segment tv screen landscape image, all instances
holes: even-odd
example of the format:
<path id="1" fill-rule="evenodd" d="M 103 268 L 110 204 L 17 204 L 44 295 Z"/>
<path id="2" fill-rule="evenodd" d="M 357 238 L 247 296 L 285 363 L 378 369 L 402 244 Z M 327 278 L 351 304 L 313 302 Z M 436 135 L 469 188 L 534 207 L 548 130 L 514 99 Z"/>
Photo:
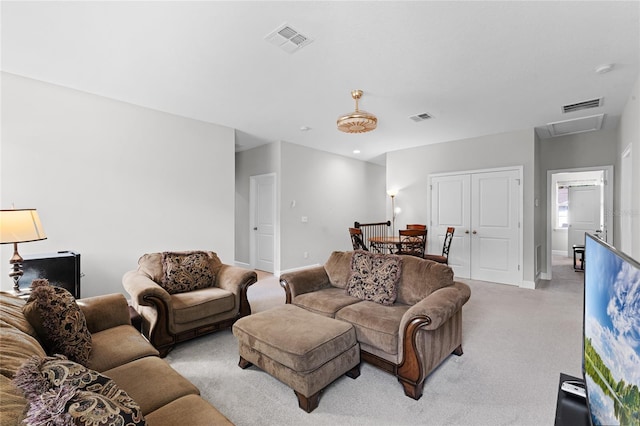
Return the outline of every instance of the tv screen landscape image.
<path id="1" fill-rule="evenodd" d="M 583 370 L 590 416 L 593 425 L 640 425 L 640 264 L 616 249 L 593 236 L 587 234 L 585 240 L 585 264 Z"/>

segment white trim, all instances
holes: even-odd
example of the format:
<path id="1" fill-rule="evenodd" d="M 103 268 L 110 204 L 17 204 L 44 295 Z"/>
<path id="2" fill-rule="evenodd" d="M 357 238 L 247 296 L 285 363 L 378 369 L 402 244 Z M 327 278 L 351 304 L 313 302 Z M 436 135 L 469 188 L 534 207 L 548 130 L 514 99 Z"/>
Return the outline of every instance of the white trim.
<path id="1" fill-rule="evenodd" d="M 319 264 L 311 264 L 313 265 L 309 265 L 293 268 L 281 271 L 278 271 L 277 277 L 278 276 L 279 276 L 286 273 L 296 272 L 302 270 L 308 269 L 320 266 L 323 266 Z"/>
<path id="2" fill-rule="evenodd" d="M 569 257 L 569 255 L 567 251 L 563 250 L 552 250 L 552 255 L 560 256 Z"/>
<path id="3" fill-rule="evenodd" d="M 247 269 L 252 269 L 249 263 L 234 261 L 234 266 L 235 266 Z"/>
<path id="4" fill-rule="evenodd" d="M 522 281 L 519 287 L 522 288 L 535 290 L 536 288 L 536 282 L 532 281 Z"/>
<path id="5" fill-rule="evenodd" d="M 604 178 L 607 182 L 604 186 L 605 210 L 604 219 L 607 232 L 607 243 L 613 245 L 614 218 L 612 214 L 606 214 L 613 212 L 614 169 L 614 165 L 605 165 L 603 166 L 581 167 L 578 168 L 547 170 L 547 182 L 546 186 L 547 200 L 546 214 L 547 218 L 547 227 L 546 232 L 547 236 L 546 255 L 546 271 L 540 276 L 545 276 L 547 280 L 552 280 L 552 224 L 551 220 L 552 208 L 552 193 L 551 186 L 553 183 L 553 175 L 559 173 L 567 173 L 591 171 L 604 171 Z"/>
<path id="6" fill-rule="evenodd" d="M 278 182 L 276 172 L 261 174 L 250 176 L 250 216 L 249 225 L 250 247 L 250 269 L 255 269 L 257 261 L 256 260 L 256 244 L 253 227 L 255 227 L 256 207 L 256 183 L 257 179 L 267 177 L 272 177 L 274 186 L 274 199 L 272 200 L 273 210 L 274 229 L 273 242 L 274 245 L 273 250 L 273 265 L 274 273 L 279 267 L 279 252 L 278 248 L 279 242 L 280 226 L 278 212 Z"/>

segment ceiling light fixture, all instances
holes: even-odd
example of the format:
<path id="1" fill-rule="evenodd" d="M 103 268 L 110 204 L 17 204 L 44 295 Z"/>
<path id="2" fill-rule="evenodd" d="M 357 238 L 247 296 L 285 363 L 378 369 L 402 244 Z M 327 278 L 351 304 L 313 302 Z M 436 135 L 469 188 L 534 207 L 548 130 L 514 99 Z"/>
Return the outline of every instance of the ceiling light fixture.
<path id="1" fill-rule="evenodd" d="M 364 92 L 361 90 L 353 90 L 350 94 L 355 101 L 355 111 L 351 113 L 341 116 L 337 120 L 337 124 L 338 130 L 348 133 L 365 133 L 374 130 L 377 126 L 377 117 L 374 115 L 365 111 L 358 110 L 358 101 Z"/>

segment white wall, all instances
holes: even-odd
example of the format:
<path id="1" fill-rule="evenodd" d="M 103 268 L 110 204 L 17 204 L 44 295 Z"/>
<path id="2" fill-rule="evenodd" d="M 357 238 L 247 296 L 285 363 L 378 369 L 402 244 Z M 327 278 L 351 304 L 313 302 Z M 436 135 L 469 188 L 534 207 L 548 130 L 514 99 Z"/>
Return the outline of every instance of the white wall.
<path id="1" fill-rule="evenodd" d="M 385 216 L 385 168 L 382 166 L 285 142 L 278 142 L 236 153 L 236 262 L 248 264 L 250 260 L 249 203 L 249 178 L 254 175 L 275 173 L 278 187 L 277 213 L 280 226 L 280 245 L 279 264 L 275 265 L 276 273 L 312 265 L 325 263 L 333 250 L 352 250 L 348 229 L 356 220 L 362 222 L 388 220 Z M 307 216 L 308 222 L 301 222 L 302 216 Z M 306 251 L 309 257 L 304 257 Z"/>
<path id="2" fill-rule="evenodd" d="M 289 143 L 282 142 L 281 181 L 280 182 L 281 193 L 280 206 L 281 236 L 281 270 L 287 270 L 313 264 L 324 264 L 333 250 L 352 250 L 348 229 L 355 222 L 385 221 L 385 202 L 386 196 L 385 167 Z M 303 215 L 308 217 L 308 223 L 300 222 Z M 295 207 L 291 207 L 292 200 L 296 200 Z M 308 259 L 303 257 L 304 252 L 308 252 Z"/>
<path id="3" fill-rule="evenodd" d="M 423 146 L 415 148 L 391 152 L 387 154 L 387 187 L 399 189 L 395 205 L 401 207 L 402 211 L 395 224 L 402 226 L 407 223 L 425 223 L 430 217 L 428 210 L 429 189 L 428 175 L 436 173 L 453 172 L 512 166 L 523 166 L 524 221 L 523 228 L 523 254 L 524 258 L 523 273 L 524 281 L 534 282 L 534 264 L 533 260 L 534 248 L 534 179 L 535 139 L 533 129 Z"/>
<path id="4" fill-rule="evenodd" d="M 61 250 L 74 250 L 82 255 L 82 297 L 124 291 L 120 281 L 125 271 L 136 268 L 138 257 L 147 252 L 174 250 L 209 249 L 217 252 L 226 264 L 234 261 L 234 129 L 184 118 L 2 72 L 1 201 L 2 208 L 9 208 L 13 202 L 16 208 L 38 208 L 48 240 L 21 244 L 19 248 L 22 254 L 49 253 Z M 8 274 L 8 262 L 11 255 L 10 246 L 4 245 L 0 262 L 0 287 L 6 291 L 12 287 Z"/>
<path id="5" fill-rule="evenodd" d="M 618 165 L 624 149 L 630 144 L 632 147 L 632 190 L 631 211 L 625 212 L 620 212 L 620 202 L 615 204 L 617 211 L 621 214 L 628 214 L 632 215 L 631 221 L 632 229 L 632 250 L 630 254 L 634 259 L 640 261 L 640 108 L 639 104 L 640 92 L 640 77 L 636 82 L 628 100 L 621 118 L 619 128 L 619 133 L 617 159 Z"/>

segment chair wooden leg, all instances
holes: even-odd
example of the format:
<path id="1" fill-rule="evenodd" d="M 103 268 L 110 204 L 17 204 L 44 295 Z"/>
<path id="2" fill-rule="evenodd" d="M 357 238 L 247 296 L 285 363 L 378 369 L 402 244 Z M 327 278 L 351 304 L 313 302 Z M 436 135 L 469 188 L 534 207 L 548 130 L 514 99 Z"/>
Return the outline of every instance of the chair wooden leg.
<path id="1" fill-rule="evenodd" d="M 245 369 L 253 365 L 252 363 L 246 360 L 242 357 L 240 357 L 238 365 L 240 368 Z"/>
<path id="2" fill-rule="evenodd" d="M 460 344 L 452 353 L 458 356 L 464 355 L 463 354 L 462 346 Z"/>
<path id="3" fill-rule="evenodd" d="M 353 379 L 356 379 L 360 374 L 360 364 L 358 364 L 350 370 L 345 373 L 345 375 Z"/>
<path id="4" fill-rule="evenodd" d="M 299 407 L 308 413 L 312 412 L 316 408 L 318 407 L 319 403 L 319 398 L 321 391 L 319 391 L 313 395 L 309 397 L 307 397 L 298 392 L 294 390 L 299 402 Z"/>

